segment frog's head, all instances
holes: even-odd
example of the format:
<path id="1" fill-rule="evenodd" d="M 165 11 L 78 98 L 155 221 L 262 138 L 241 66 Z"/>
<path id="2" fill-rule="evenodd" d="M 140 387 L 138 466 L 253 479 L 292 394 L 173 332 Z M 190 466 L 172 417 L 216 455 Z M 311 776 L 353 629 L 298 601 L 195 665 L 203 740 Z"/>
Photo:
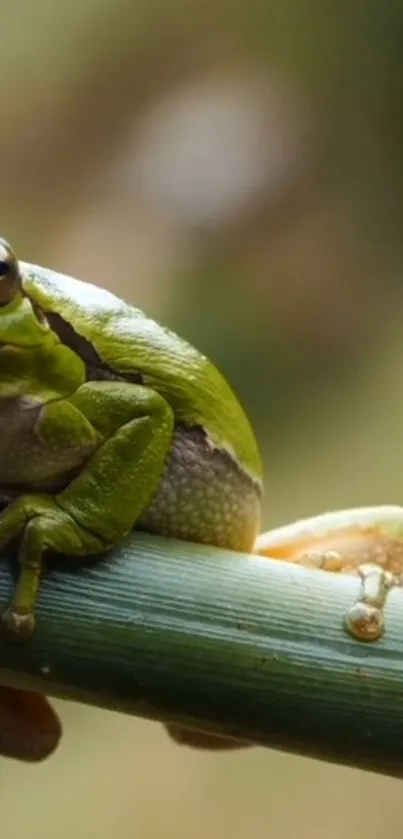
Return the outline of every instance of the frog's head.
<path id="1" fill-rule="evenodd" d="M 24 289 L 23 276 L 19 262 L 12 248 L 5 240 L 0 238 L 0 344 L 4 345 L 11 344 L 22 348 L 37 347 L 46 339 L 46 335 L 49 331 L 49 327 L 42 313 L 33 303 Z"/>

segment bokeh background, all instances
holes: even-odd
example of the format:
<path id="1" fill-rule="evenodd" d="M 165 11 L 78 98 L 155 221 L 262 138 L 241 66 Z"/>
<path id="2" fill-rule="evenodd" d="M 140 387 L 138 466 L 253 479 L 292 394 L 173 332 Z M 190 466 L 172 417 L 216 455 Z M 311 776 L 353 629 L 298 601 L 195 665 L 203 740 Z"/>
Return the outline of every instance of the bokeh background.
<path id="1" fill-rule="evenodd" d="M 2 0 L 0 7 L 0 228 L 22 258 L 75 274 L 116 291 L 178 331 L 215 359 L 237 389 L 255 424 L 264 452 L 267 486 L 265 527 L 329 509 L 376 503 L 401 503 L 403 494 L 403 249 L 402 245 L 403 149 L 403 3 L 374 0 L 260 0 L 151 1 L 105 0 Z M 400 839 L 403 810 L 402 783 L 260 749 L 237 755 L 199 755 L 174 746 L 156 724 L 59 702 L 66 735 L 58 754 L 42 766 L 31 768 L 0 760 L 0 835 L 6 839 L 104 839 L 243 838 L 299 839 L 376 839 L 384 834 Z"/>

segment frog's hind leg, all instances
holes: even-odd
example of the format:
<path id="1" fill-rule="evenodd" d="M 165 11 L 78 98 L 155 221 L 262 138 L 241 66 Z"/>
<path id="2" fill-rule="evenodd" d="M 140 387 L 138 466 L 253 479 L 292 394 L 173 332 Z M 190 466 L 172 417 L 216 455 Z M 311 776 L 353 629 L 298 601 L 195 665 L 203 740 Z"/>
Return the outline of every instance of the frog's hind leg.
<path id="1" fill-rule="evenodd" d="M 39 494 L 23 496 L 8 506 L 0 515 L 0 548 L 16 536 L 21 538 L 19 553 L 20 574 L 10 606 L 3 617 L 4 626 L 18 637 L 27 637 L 32 633 L 34 626 L 34 609 L 46 551 L 69 556 L 85 556 L 99 554 L 113 546 L 130 531 L 158 488 L 172 441 L 174 422 L 172 409 L 159 394 L 141 386 L 123 382 L 90 382 L 79 388 L 71 401 L 83 419 L 95 429 L 101 442 L 80 473 L 64 490 L 54 496 Z"/>

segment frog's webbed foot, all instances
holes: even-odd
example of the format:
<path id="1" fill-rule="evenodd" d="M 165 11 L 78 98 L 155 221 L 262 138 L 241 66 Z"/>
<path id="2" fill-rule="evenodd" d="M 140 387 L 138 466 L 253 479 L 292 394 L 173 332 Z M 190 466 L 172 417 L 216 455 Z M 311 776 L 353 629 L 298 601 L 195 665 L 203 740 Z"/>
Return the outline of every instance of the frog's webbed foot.
<path id="1" fill-rule="evenodd" d="M 97 537 L 80 527 L 49 495 L 27 495 L 10 504 L 0 515 L 0 550 L 16 537 L 20 539 L 18 558 L 20 568 L 18 580 L 9 606 L 2 617 L 3 628 L 13 637 L 19 640 L 25 640 L 31 636 L 35 627 L 35 606 L 46 552 L 51 551 L 61 554 L 70 554 L 80 555 L 100 552 L 103 547 L 102 543 Z"/>
<path id="2" fill-rule="evenodd" d="M 358 640 L 365 641 L 379 640 L 384 631 L 384 608 L 386 604 L 387 594 L 396 583 L 392 575 L 377 565 L 365 564 L 358 566 L 357 572 L 361 579 L 361 589 L 358 597 L 345 616 L 345 626 L 348 632 Z"/>
<path id="3" fill-rule="evenodd" d="M 403 585 L 403 538 L 402 509 L 397 507 L 378 507 L 336 512 L 301 521 L 259 536 L 256 545 L 256 554 L 330 572 L 354 574 L 360 576 L 361 584 L 358 596 L 344 616 L 344 628 L 359 641 L 377 641 L 382 635 L 385 628 L 384 613 L 388 595 L 392 588 Z"/>
<path id="4" fill-rule="evenodd" d="M 378 640 L 383 634 L 385 627 L 385 619 L 384 612 L 389 591 L 395 586 L 400 584 L 397 577 L 387 569 L 389 565 L 388 556 L 390 549 L 382 539 L 383 551 L 379 551 L 379 542 L 376 551 L 370 543 L 375 534 L 368 534 L 362 541 L 345 541 L 334 550 L 325 551 L 321 554 L 307 554 L 301 557 L 301 564 L 312 565 L 326 571 L 359 575 L 361 584 L 357 599 L 348 610 L 344 617 L 344 628 L 357 640 L 369 642 Z M 317 565 L 312 561 L 315 557 L 318 561 Z M 403 546 L 399 544 L 400 554 Z M 403 555 L 401 559 L 403 569 Z"/>

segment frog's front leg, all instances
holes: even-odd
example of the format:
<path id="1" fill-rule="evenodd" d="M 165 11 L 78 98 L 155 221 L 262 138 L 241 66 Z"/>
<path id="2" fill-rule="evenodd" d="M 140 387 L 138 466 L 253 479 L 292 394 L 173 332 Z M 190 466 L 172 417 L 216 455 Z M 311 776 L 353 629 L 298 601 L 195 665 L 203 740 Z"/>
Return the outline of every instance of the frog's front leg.
<path id="1" fill-rule="evenodd" d="M 82 556 L 99 553 L 109 548 L 130 531 L 158 488 L 173 436 L 174 421 L 172 409 L 159 394 L 142 386 L 119 382 L 89 382 L 79 388 L 68 404 L 76 409 L 84 423 L 89 423 L 100 442 L 78 476 L 61 492 L 55 495 L 34 494 L 25 496 L 10 504 L 0 516 L 0 548 L 17 536 L 21 537 L 19 552 L 20 574 L 10 606 L 2 618 L 7 628 L 19 637 L 28 637 L 34 629 L 34 610 L 45 552 L 50 551 L 59 554 Z M 60 446 L 68 431 L 61 425 Z M 42 422 L 46 424 L 46 410 Z"/>

